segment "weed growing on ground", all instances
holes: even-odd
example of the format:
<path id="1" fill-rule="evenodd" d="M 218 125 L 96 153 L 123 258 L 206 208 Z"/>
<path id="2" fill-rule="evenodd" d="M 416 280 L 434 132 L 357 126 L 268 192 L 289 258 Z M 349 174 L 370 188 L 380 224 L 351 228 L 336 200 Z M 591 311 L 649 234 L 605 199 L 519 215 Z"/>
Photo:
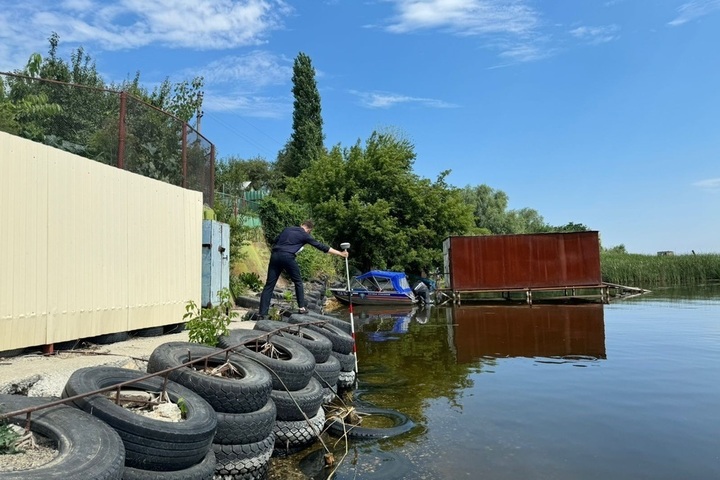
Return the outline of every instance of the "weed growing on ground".
<path id="1" fill-rule="evenodd" d="M 16 448 L 20 435 L 12 429 L 9 425 L 2 421 L 0 424 L 0 455 L 20 453 L 20 451 Z"/>
<path id="2" fill-rule="evenodd" d="M 228 335 L 228 327 L 232 320 L 238 313 L 232 310 L 233 306 L 232 297 L 228 289 L 223 289 L 218 292 L 219 303 L 215 306 L 204 308 L 197 306 L 193 300 L 189 301 L 186 305 L 186 312 L 183 316 L 183 320 L 187 321 L 186 327 L 188 331 L 189 341 L 210 346 L 216 346 L 218 337 L 224 335 Z"/>

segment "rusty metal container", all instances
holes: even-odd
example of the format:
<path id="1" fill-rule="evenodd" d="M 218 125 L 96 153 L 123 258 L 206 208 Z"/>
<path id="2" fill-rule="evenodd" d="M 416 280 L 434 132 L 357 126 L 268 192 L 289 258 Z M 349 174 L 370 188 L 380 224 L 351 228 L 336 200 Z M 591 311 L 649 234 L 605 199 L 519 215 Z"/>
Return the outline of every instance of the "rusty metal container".
<path id="1" fill-rule="evenodd" d="M 499 291 L 515 289 L 540 289 L 597 286 L 601 284 L 600 253 L 598 231 L 585 232 L 448 237 L 443 244 L 445 264 L 446 283 L 453 291 Z"/>

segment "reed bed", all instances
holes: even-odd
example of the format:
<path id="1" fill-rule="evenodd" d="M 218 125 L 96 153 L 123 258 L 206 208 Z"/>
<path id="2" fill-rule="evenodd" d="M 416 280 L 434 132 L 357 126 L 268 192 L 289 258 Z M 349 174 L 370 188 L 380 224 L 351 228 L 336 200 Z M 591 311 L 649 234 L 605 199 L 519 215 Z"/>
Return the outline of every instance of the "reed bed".
<path id="1" fill-rule="evenodd" d="M 610 252 L 601 252 L 601 262 L 602 280 L 605 282 L 642 288 L 700 285 L 720 282 L 720 254 L 704 254 L 659 256 Z"/>

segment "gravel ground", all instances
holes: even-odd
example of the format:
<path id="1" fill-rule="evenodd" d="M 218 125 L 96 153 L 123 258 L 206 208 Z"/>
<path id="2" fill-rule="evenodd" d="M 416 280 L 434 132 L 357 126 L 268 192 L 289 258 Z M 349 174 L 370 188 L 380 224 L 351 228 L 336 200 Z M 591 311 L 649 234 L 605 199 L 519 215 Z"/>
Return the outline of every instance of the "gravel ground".
<path id="1" fill-rule="evenodd" d="M 0 456 L 0 472 L 16 471 L 20 471 L 39 467 L 53 460 L 58 454 L 57 446 L 53 441 L 43 436 L 33 434 L 33 445 L 25 446 L 21 448 L 22 452 L 11 455 L 6 455 Z M 10 426 L 20 435 L 24 435 L 24 429 L 15 425 Z"/>

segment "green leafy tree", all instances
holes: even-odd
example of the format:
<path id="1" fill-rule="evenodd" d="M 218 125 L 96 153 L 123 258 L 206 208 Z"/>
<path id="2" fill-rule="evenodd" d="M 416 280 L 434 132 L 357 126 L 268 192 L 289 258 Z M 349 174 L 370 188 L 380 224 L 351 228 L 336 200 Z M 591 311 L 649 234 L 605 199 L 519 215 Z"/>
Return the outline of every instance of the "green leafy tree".
<path id="1" fill-rule="evenodd" d="M 550 227 L 551 231 L 556 232 L 581 232 L 590 230 L 586 225 L 579 223 L 570 222 L 560 226 Z M 623 247 L 624 250 L 624 246 Z"/>
<path id="2" fill-rule="evenodd" d="M 267 243 L 272 244 L 275 239 L 282 231 L 286 227 L 300 224 L 309 217 L 307 208 L 299 203 L 292 200 L 286 196 L 277 193 L 263 199 L 260 203 L 259 214 Z"/>
<path id="3" fill-rule="evenodd" d="M 484 229 L 490 233 L 495 234 L 505 234 L 514 233 L 512 223 L 507 213 L 509 198 L 507 194 L 500 190 L 496 190 L 485 184 L 473 187 L 469 185 L 463 188 L 462 193 L 464 200 L 473 210 L 475 225 L 476 229 Z"/>
<path id="4" fill-rule="evenodd" d="M 383 268 L 403 269 L 409 271 L 428 271 L 442 265 L 441 241 L 449 235 L 466 233 L 473 227 L 472 212 L 464 202 L 460 191 L 447 185 L 444 179 L 449 172 L 443 172 L 435 182 L 420 178 L 412 172 L 415 156 L 413 144 L 396 134 L 374 132 L 363 146 L 360 142 L 345 151 L 338 146 L 311 164 L 297 179 L 289 181 L 288 192 L 311 209 L 318 233 L 333 245 L 347 241 L 351 243 L 351 260 L 358 269 Z"/>
<path id="5" fill-rule="evenodd" d="M 468 185 L 462 189 L 462 195 L 465 202 L 472 207 L 475 224 L 473 234 L 517 234 L 555 232 L 566 232 L 585 231 L 589 230 L 585 225 L 571 222 L 562 226 L 554 226 L 547 224 L 537 210 L 530 208 L 524 208 L 516 210 L 508 210 L 509 197 L 505 192 L 491 188 L 486 183 L 475 187 Z"/>
<path id="6" fill-rule="evenodd" d="M 49 39 L 50 45 L 47 56 L 43 59 L 37 54 L 33 54 L 24 70 L 15 72 L 35 78 L 77 84 L 88 88 L 80 88 L 54 83 L 16 79 L 11 87 L 13 100 L 18 101 L 36 95 L 45 95 L 49 103 L 62 106 L 62 111 L 52 116 L 42 115 L 22 119 L 21 123 L 26 125 L 25 129 L 35 132 L 35 140 L 44 141 L 58 147 L 68 149 L 77 153 L 84 153 L 84 147 L 97 125 L 102 123 L 103 117 L 107 112 L 108 93 L 97 89 L 104 89 L 104 83 L 97 71 L 95 63 L 80 47 L 71 54 L 69 63 L 58 56 L 59 36 L 54 32 Z"/>
<path id="7" fill-rule="evenodd" d="M 310 57 L 300 52 L 294 62 L 292 82 L 293 86 L 294 104 L 292 132 L 291 138 L 282 151 L 278 154 L 277 167 L 285 176 L 292 178 L 296 177 L 315 160 L 319 158 L 325 151 L 324 145 L 323 122 L 321 112 L 321 101 L 315 78 L 315 72 Z"/>
<path id="8" fill-rule="evenodd" d="M 264 187 L 272 189 L 277 185 L 277 171 L 274 169 L 273 164 L 259 157 L 246 160 L 238 158 L 233 155 L 217 163 L 216 168 L 215 180 L 216 190 L 231 195 L 241 195 L 244 190 L 251 189 L 259 190 Z M 244 182 L 250 182 L 249 187 L 243 188 Z"/>

